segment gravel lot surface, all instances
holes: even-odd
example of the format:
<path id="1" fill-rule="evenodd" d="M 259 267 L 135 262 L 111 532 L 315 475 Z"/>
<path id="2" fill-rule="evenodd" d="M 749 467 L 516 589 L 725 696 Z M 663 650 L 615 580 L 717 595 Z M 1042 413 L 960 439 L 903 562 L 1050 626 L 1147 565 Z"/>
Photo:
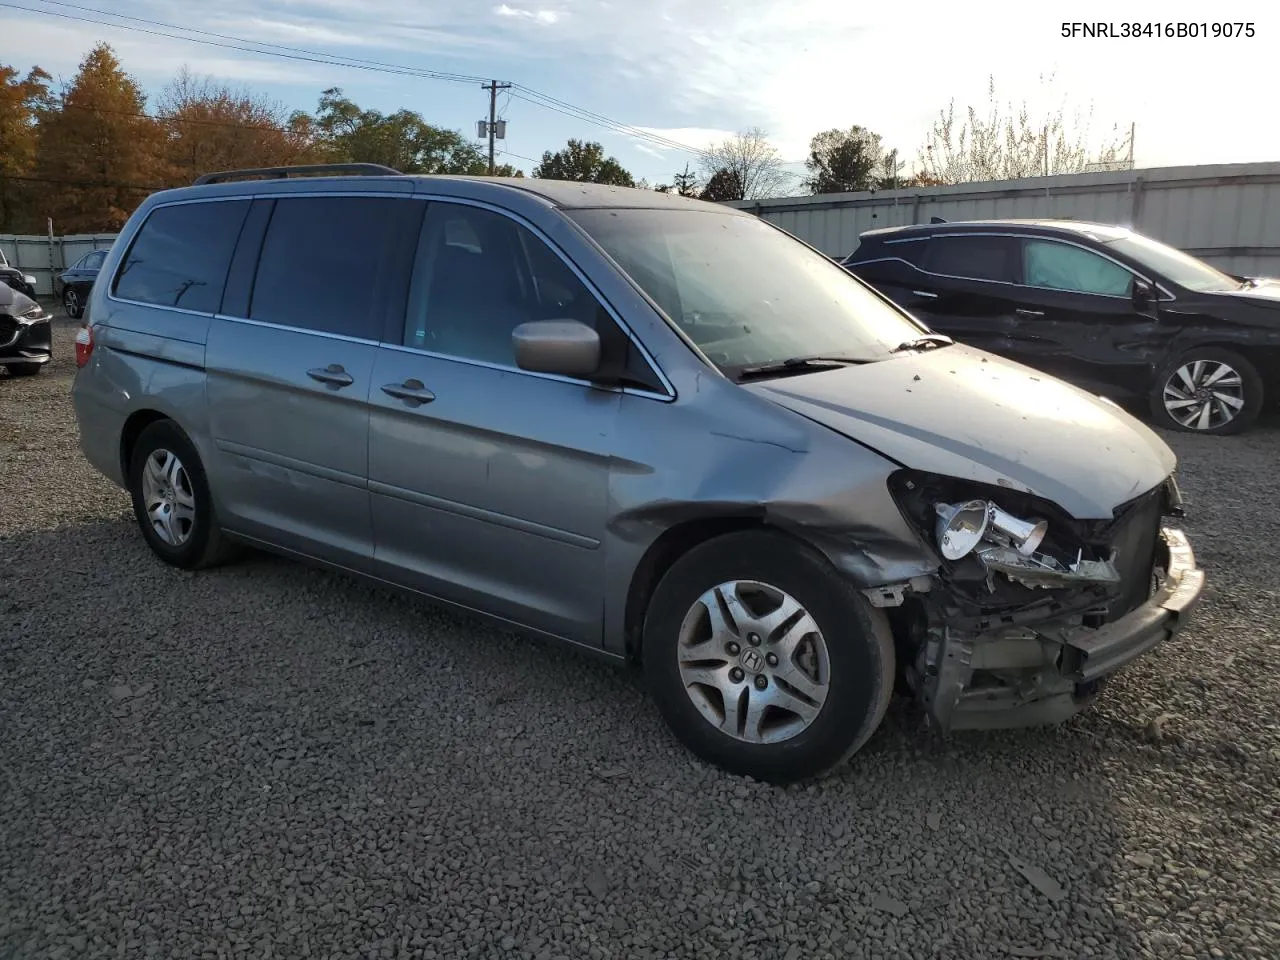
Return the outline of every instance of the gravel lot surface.
<path id="1" fill-rule="evenodd" d="M 130 521 L 126 498 L 81 461 L 70 400 L 72 326 L 60 326 L 57 364 L 37 378 L 0 382 L 0 957 L 739 957 L 743 958 L 1280 957 L 1280 563 L 1280 431 L 1274 422 L 1243 439 L 1175 438 L 1194 545 L 1211 582 L 1193 627 L 1118 679 L 1091 712 L 1056 730 L 931 738 L 914 709 L 895 701 L 884 726 L 847 770 L 818 785 L 781 790 L 725 775 L 692 760 L 667 734 L 636 676 L 291 562 L 264 557 L 193 576 L 154 560 Z"/>

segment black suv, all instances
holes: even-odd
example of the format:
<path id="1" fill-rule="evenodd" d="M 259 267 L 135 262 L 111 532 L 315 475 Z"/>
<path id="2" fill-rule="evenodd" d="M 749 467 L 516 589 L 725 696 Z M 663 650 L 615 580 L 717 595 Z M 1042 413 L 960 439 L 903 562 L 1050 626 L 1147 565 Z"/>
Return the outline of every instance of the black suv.
<path id="1" fill-rule="evenodd" d="M 1232 277 L 1185 253 L 1124 228 L 1082 222 L 993 220 L 878 229 L 861 234 L 858 249 L 841 263 L 938 332 L 1023 363 L 1117 401 L 1145 400 L 1158 426 L 1222 435 L 1244 431 L 1280 388 L 1280 282 Z"/>

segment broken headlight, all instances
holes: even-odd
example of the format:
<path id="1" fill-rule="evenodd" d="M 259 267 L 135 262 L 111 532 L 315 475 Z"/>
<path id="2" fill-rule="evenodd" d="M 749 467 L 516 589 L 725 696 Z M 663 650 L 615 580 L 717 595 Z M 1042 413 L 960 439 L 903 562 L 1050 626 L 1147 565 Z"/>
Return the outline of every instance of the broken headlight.
<path id="1" fill-rule="evenodd" d="M 989 500 L 972 500 L 962 503 L 938 503 L 934 505 L 938 516 L 936 531 L 939 548 L 945 558 L 952 561 L 961 559 L 985 541 L 995 545 L 1012 547 L 1023 556 L 1032 556 L 1048 532 L 1048 522 L 1043 520 L 1024 520 L 1006 512 Z"/>

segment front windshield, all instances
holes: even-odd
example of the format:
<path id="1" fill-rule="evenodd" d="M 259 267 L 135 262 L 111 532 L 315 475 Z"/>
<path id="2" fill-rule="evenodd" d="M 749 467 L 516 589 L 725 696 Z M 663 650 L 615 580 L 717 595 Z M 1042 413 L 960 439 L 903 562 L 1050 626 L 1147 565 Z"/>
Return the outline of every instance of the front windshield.
<path id="1" fill-rule="evenodd" d="M 568 212 L 723 372 L 734 377 L 745 369 L 802 357 L 842 358 L 858 362 L 884 359 L 899 345 L 919 337 L 926 331 L 883 302 L 838 265 L 757 218 L 699 210 L 589 209 Z"/>
<path id="2" fill-rule="evenodd" d="M 1107 243 L 1114 250 L 1129 257 L 1151 271 L 1187 289 L 1199 292 L 1222 292 L 1240 289 L 1240 282 L 1205 263 L 1183 252 L 1139 234 L 1130 233 Z"/>

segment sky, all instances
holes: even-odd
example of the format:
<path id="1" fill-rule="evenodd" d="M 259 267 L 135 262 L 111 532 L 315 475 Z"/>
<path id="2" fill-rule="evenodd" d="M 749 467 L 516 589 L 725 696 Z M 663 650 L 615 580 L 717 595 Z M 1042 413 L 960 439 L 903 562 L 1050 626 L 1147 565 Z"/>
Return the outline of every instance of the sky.
<path id="1" fill-rule="evenodd" d="M 948 103 L 986 109 L 989 76 L 1000 100 L 1026 104 L 1034 117 L 1063 106 L 1096 142 L 1135 123 L 1135 163 L 1141 167 L 1280 159 L 1280 123 L 1275 122 L 1274 62 L 1280 54 L 1280 9 L 1262 0 L 1236 0 L 1224 5 L 1182 2 L 1077 3 L 1066 5 L 976 0 L 964 5 L 936 0 L 861 5 L 850 0 L 499 0 L 219 0 L 215 3 L 186 0 L 0 0 L 0 62 L 25 70 L 35 64 L 68 82 L 84 54 L 99 40 L 111 43 L 127 69 L 153 98 L 180 67 L 265 93 L 291 108 L 314 110 L 321 90 L 336 85 L 360 105 L 386 111 L 409 107 L 433 123 L 475 135 L 475 122 L 488 114 L 488 95 L 476 81 L 455 82 L 267 56 L 89 22 L 106 20 L 171 34 L 181 31 L 113 18 L 106 12 L 336 56 L 517 83 L 577 109 L 697 149 L 754 126 L 765 131 L 799 182 L 810 136 L 821 130 L 857 124 L 877 132 L 912 170 L 931 125 Z M 640 139 L 534 102 L 520 89 L 499 95 L 499 115 L 509 121 L 500 159 L 528 172 L 544 150 L 561 148 L 569 137 L 600 141 L 634 176 L 665 183 L 698 154 Z M 1253 37 L 1092 39 L 1062 37 L 1063 21 L 1203 22 L 1211 14 L 1253 25 Z"/>

